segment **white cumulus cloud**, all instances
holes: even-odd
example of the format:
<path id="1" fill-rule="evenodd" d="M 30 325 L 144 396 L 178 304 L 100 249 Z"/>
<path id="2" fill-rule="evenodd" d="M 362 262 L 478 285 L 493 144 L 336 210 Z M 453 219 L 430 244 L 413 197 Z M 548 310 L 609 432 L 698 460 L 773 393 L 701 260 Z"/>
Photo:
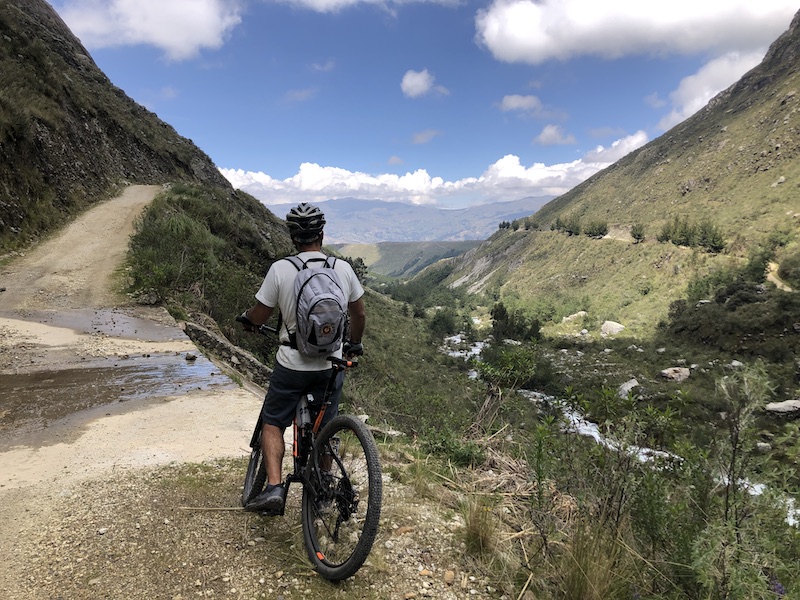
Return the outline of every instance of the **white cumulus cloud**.
<path id="1" fill-rule="evenodd" d="M 785 31 L 797 9 L 797 0 L 672 0 L 668 1 L 611 0 L 494 0 L 487 8 L 479 10 L 475 19 L 477 43 L 486 48 L 497 60 L 533 64 L 590 56 L 614 59 L 630 56 L 661 56 L 675 54 L 709 56 L 707 63 L 694 74 L 685 78 L 666 100 L 654 94 L 644 99 L 645 104 L 657 109 L 669 104 L 669 112 L 661 120 L 659 127 L 663 132 L 695 113 L 715 95 L 732 84 L 760 61 L 770 43 Z M 538 143 L 558 143 L 558 137 L 554 131 L 543 131 Z"/>
<path id="2" fill-rule="evenodd" d="M 568 163 L 549 165 L 538 163 L 526 166 L 513 154 L 506 155 L 485 169 L 480 176 L 451 181 L 431 176 L 424 168 L 402 174 L 370 174 L 304 162 L 296 175 L 282 180 L 273 178 L 266 173 L 222 168 L 221 172 L 235 188 L 244 190 L 267 204 L 318 202 L 336 198 L 353 197 L 391 201 L 461 206 L 478 201 L 482 203 L 532 196 L 560 195 L 648 141 L 646 134 L 642 131 L 614 142 L 609 148 L 598 147 L 582 158 Z"/>
<path id="3" fill-rule="evenodd" d="M 556 125 L 551 124 L 545 126 L 538 136 L 534 140 L 535 143 L 547 146 L 552 145 L 568 145 L 576 143 L 576 138 L 571 134 L 565 134 L 562 128 Z"/>
<path id="4" fill-rule="evenodd" d="M 696 73 L 683 79 L 678 88 L 671 93 L 669 98 L 672 109 L 659 123 L 659 129 L 665 131 L 684 120 L 702 108 L 718 93 L 739 79 L 748 71 L 758 65 L 763 57 L 763 52 L 754 52 L 746 53 L 730 52 L 707 63 Z"/>
<path id="5" fill-rule="evenodd" d="M 69 27 L 89 49 L 142 44 L 151 45 L 163 50 L 170 60 L 182 60 L 196 56 L 203 48 L 216 49 L 221 47 L 229 34 L 241 21 L 241 4 L 239 0 L 64 0 L 52 3 Z"/>
<path id="6" fill-rule="evenodd" d="M 549 60 L 591 55 L 612 58 L 636 54 L 693 53 L 709 51 L 719 54 L 733 50 L 744 51 L 764 48 L 786 29 L 797 9 L 796 0 L 705 0 L 656 0 L 645 2 L 633 0 L 494 0 L 488 8 L 480 10 L 476 16 L 476 40 L 501 61 L 538 64 Z"/>
<path id="7" fill-rule="evenodd" d="M 647 134 L 641 130 L 631 135 L 617 140 L 608 148 L 602 146 L 598 146 L 583 157 L 583 160 L 588 163 L 599 163 L 608 165 L 612 164 L 631 152 L 645 145 L 649 140 Z"/>
<path id="8" fill-rule="evenodd" d="M 500 109 L 505 112 L 517 111 L 524 112 L 538 112 L 542 110 L 542 105 L 541 101 L 537 96 L 531 95 L 522 95 L 514 94 L 514 95 L 505 95 L 499 105 Z"/>
<path id="9" fill-rule="evenodd" d="M 404 75 L 401 82 L 401 89 L 404 95 L 410 98 L 415 98 L 423 96 L 433 92 L 446 96 L 450 92 L 443 86 L 439 86 L 435 85 L 435 77 L 429 73 L 427 69 L 420 71 L 408 70 Z"/>
<path id="10" fill-rule="evenodd" d="M 321 13 L 335 13 L 360 4 L 375 5 L 390 12 L 390 14 L 394 14 L 398 8 L 404 4 L 415 2 L 426 2 L 448 6 L 454 6 L 458 4 L 460 0 L 278 0 L 285 4 L 314 11 Z"/>

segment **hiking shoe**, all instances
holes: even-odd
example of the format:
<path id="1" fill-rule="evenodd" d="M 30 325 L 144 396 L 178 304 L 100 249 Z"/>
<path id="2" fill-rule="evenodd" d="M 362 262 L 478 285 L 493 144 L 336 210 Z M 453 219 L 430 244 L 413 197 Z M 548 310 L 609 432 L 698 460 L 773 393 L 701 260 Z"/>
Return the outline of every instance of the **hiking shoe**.
<path id="1" fill-rule="evenodd" d="M 282 484 L 274 485 L 268 484 L 265 488 L 263 492 L 248 502 L 244 509 L 253 512 L 265 512 L 277 514 L 283 509 L 284 503 L 284 489 Z"/>

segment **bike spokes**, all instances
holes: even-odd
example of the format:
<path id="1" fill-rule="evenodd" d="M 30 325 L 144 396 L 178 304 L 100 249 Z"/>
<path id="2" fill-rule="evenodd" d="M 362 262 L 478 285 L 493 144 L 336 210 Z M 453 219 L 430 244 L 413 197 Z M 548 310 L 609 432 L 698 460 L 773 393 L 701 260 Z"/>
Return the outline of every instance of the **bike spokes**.
<path id="1" fill-rule="evenodd" d="M 315 499 L 310 492 L 303 495 L 303 528 L 309 555 L 323 576 L 333 579 L 343 579 L 353 574 L 362 564 L 370 550 L 376 534 L 380 511 L 381 485 L 377 452 L 371 435 L 361 423 L 349 417 L 341 416 L 333 420 L 319 436 L 315 457 L 320 467 L 318 476 L 313 478 L 317 488 Z M 338 448 L 330 440 L 338 438 Z"/>

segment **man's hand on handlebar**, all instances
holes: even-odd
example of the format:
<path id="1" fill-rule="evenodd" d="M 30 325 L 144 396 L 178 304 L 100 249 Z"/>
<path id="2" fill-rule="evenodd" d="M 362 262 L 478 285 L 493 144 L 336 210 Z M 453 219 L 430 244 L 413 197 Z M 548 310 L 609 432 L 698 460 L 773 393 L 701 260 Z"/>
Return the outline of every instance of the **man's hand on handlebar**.
<path id="1" fill-rule="evenodd" d="M 243 329 L 248 332 L 256 332 L 258 328 L 247 316 L 247 311 L 244 311 L 241 315 L 237 316 L 235 320 L 242 324 Z"/>
<path id="2" fill-rule="evenodd" d="M 349 341 L 346 341 L 343 346 L 343 356 L 349 359 L 359 356 L 363 356 L 364 351 L 362 343 L 353 343 Z"/>

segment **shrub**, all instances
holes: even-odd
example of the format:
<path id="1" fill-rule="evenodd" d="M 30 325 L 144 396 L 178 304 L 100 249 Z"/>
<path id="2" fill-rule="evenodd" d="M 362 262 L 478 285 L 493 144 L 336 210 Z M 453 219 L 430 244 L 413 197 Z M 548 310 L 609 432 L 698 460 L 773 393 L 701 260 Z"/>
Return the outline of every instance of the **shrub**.
<path id="1" fill-rule="evenodd" d="M 697 233 L 699 245 L 708 251 L 714 253 L 718 253 L 725 249 L 725 242 L 722 234 L 718 227 L 706 219 L 698 227 Z"/>
<path id="2" fill-rule="evenodd" d="M 671 241 L 676 245 L 691 247 L 696 246 L 698 237 L 697 227 L 689 223 L 688 216 L 681 219 L 676 216 L 673 225 Z"/>
<path id="3" fill-rule="evenodd" d="M 536 375 L 537 365 L 541 364 L 534 349 L 527 345 L 515 346 L 508 346 L 500 344 L 495 344 L 483 349 L 481 362 L 476 363 L 476 367 L 484 380 L 499 387 L 514 388 L 530 388 Z"/>
<path id="4" fill-rule="evenodd" d="M 576 236 L 580 235 L 582 231 L 582 227 L 580 219 L 577 215 L 569 215 L 564 223 L 564 230 L 568 235 L 572 236 Z"/>
<path id="5" fill-rule="evenodd" d="M 451 309 L 442 309 L 436 311 L 431 318 L 429 327 L 433 336 L 440 340 L 445 336 L 455 334 L 458 330 L 457 323 L 458 321 L 456 312 Z"/>
<path id="6" fill-rule="evenodd" d="M 483 449 L 477 442 L 463 438 L 460 434 L 448 429 L 444 430 L 440 429 L 426 433 L 422 442 L 422 448 L 427 452 L 447 459 L 455 465 L 461 467 L 476 466 L 482 464 L 485 459 L 485 454 Z"/>
<path id="7" fill-rule="evenodd" d="M 498 341 L 508 338 L 525 341 L 539 339 L 540 335 L 540 323 L 537 319 L 529 318 L 520 310 L 509 312 L 501 301 L 495 304 L 491 311 L 492 322 L 492 336 Z"/>
<path id="8" fill-rule="evenodd" d="M 607 235 L 609 229 L 608 227 L 608 223 L 604 221 L 593 221 L 588 223 L 583 232 L 588 236 L 594 238 L 601 238 Z"/>
<path id="9" fill-rule="evenodd" d="M 800 289 L 800 250 L 794 253 L 782 256 L 780 262 L 778 270 L 778 275 L 781 279 L 794 288 Z"/>

